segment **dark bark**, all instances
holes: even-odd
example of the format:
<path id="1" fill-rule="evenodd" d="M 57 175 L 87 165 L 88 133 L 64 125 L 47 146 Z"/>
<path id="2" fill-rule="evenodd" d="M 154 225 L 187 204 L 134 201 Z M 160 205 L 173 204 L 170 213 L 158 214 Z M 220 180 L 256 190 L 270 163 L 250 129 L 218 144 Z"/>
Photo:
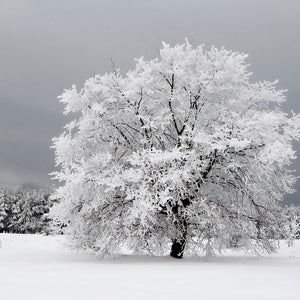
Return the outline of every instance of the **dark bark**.
<path id="1" fill-rule="evenodd" d="M 184 239 L 179 239 L 181 240 L 175 239 L 172 244 L 170 255 L 171 256 L 175 258 L 182 258 L 183 256 L 185 246 L 186 242 L 186 240 Z"/>
<path id="2" fill-rule="evenodd" d="M 178 259 L 183 257 L 185 247 L 186 243 L 187 228 L 187 224 L 185 220 L 180 220 L 178 223 L 178 220 L 175 224 L 175 225 L 177 228 L 179 237 L 175 239 L 172 241 L 172 245 L 170 255 L 171 256 Z"/>

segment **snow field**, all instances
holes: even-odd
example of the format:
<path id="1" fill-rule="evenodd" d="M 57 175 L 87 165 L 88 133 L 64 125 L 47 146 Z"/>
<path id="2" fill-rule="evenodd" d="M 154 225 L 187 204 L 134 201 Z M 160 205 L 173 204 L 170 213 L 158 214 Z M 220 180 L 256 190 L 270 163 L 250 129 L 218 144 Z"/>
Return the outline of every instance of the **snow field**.
<path id="1" fill-rule="evenodd" d="M 0 238 L 2 245 L 0 249 L 0 299 L 10 300 L 45 299 L 73 299 L 167 299 L 237 299 L 241 300 L 246 299 L 300 299 L 300 241 L 295 241 L 295 247 L 289 248 L 284 241 L 280 250 L 275 255 L 259 257 L 230 251 L 222 256 L 210 258 L 202 257 L 196 259 L 186 258 L 182 260 L 176 260 L 170 257 L 122 256 L 115 259 L 100 259 L 96 257 L 70 250 L 64 247 L 64 236 L 48 236 L 34 235 L 0 234 Z"/>

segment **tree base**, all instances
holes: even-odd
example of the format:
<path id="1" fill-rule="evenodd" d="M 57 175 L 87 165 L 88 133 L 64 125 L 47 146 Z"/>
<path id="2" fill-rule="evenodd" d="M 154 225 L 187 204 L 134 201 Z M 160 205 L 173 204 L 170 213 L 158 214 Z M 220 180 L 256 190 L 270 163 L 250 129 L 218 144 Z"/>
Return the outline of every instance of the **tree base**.
<path id="1" fill-rule="evenodd" d="M 173 242 L 170 254 L 170 256 L 175 258 L 180 259 L 183 257 L 183 254 L 185 246 L 185 240 L 176 240 L 174 241 Z"/>

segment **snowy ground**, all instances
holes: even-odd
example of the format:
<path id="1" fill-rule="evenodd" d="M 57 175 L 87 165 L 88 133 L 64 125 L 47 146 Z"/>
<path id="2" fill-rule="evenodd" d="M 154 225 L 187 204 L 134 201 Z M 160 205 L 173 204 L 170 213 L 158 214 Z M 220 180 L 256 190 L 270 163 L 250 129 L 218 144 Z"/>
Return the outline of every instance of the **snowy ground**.
<path id="1" fill-rule="evenodd" d="M 0 299 L 10 300 L 45 299 L 73 299 L 150 299 L 154 300 L 167 299 L 221 299 L 254 299 L 300 299 L 300 241 L 296 241 L 294 248 L 289 248 L 283 243 L 281 250 L 272 256 L 259 257 L 237 253 L 229 253 L 220 257 L 176 260 L 169 257 L 136 257 L 124 256 L 116 259 L 102 260 L 91 256 L 70 251 L 63 247 L 63 237 L 31 235 L 22 235 L 0 234 L 0 240 L 2 244 L 0 251 Z"/>

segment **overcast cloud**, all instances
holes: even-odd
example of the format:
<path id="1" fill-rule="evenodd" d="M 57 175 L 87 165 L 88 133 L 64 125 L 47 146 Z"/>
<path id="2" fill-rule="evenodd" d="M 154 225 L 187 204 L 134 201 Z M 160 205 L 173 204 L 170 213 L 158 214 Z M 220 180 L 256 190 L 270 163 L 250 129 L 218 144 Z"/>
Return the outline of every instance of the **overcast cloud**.
<path id="1" fill-rule="evenodd" d="M 111 59 L 125 71 L 133 65 L 133 58 L 144 56 L 149 59 L 155 56 L 163 41 L 173 44 L 183 42 L 186 36 L 194 45 L 205 44 L 208 48 L 212 45 L 248 53 L 254 80 L 270 80 L 279 79 L 279 87 L 288 89 L 288 101 L 284 108 L 300 113 L 299 101 L 300 97 L 300 55 L 300 1 L 296 0 L 227 0 L 211 1 L 191 0 L 153 0 L 149 1 L 135 0 L 96 1 L 88 0 L 0 0 L 0 163 L 0 184 L 28 184 L 42 186 L 50 183 L 48 173 L 54 170 L 54 155 L 50 147 L 52 137 L 59 135 L 67 119 L 62 113 L 63 107 L 57 102 L 57 96 L 74 83 L 81 87 L 88 77 L 111 70 Z M 286 199 L 300 204 L 300 191 Z M 292 167 L 300 169 L 300 158 Z M 300 152 L 299 142 L 295 145 Z"/>

